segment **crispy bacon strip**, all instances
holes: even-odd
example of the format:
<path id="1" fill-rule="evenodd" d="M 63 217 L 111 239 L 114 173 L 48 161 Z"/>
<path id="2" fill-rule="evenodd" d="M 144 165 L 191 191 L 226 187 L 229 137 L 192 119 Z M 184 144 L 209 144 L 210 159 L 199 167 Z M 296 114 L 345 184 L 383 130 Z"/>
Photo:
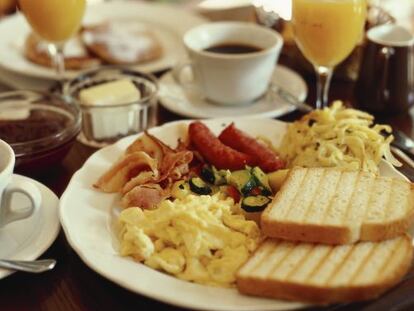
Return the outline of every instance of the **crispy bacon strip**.
<path id="1" fill-rule="evenodd" d="M 143 172 L 151 172 L 152 175 L 156 176 L 160 175 L 157 168 L 158 164 L 156 159 L 151 158 L 148 154 L 144 152 L 139 151 L 131 153 L 125 155 L 109 169 L 106 173 L 102 175 L 93 186 L 105 192 L 109 192 L 109 193 L 121 191 L 125 184 L 134 177 L 138 175 Z"/>
<path id="2" fill-rule="evenodd" d="M 172 152 L 176 152 L 171 148 L 165 144 L 154 136 L 145 131 L 143 135 L 138 138 L 127 148 L 126 153 L 132 153 L 138 151 L 142 151 L 147 153 L 148 155 L 157 160 L 161 163 L 165 155 Z"/>
<path id="3" fill-rule="evenodd" d="M 128 147 L 124 156 L 106 173 L 100 178 L 94 186 L 105 192 L 120 192 L 123 196 L 122 203 L 126 206 L 136 206 L 144 208 L 152 208 L 163 198 L 168 197 L 171 184 L 182 177 L 189 172 L 189 164 L 193 158 L 193 152 L 186 150 L 174 150 L 149 133 L 145 132 Z"/>
<path id="4" fill-rule="evenodd" d="M 179 152 L 169 153 L 165 155 L 164 160 L 160 166 L 161 177 L 159 178 L 162 180 L 169 176 L 176 180 L 180 178 L 188 172 L 188 164 L 192 161 L 193 157 L 193 153 L 190 151 L 181 151 Z"/>
<path id="5" fill-rule="evenodd" d="M 157 160 L 158 166 L 157 166 L 159 174 L 155 175 L 146 174 L 146 177 L 141 174 L 131 180 L 122 188 L 122 193 L 126 193 L 136 186 L 148 183 L 160 183 L 167 179 L 171 182 L 177 180 L 188 172 L 188 165 L 191 161 L 193 157 L 192 151 L 176 151 L 171 148 L 147 132 L 145 133 L 127 148 L 127 153 L 133 152 L 139 150 L 145 152 L 153 157 Z"/>
<path id="6" fill-rule="evenodd" d="M 135 177 L 134 177 L 127 182 L 122 188 L 121 193 L 124 194 L 128 192 L 132 189 L 138 185 L 143 185 L 148 183 L 152 183 L 156 182 L 159 178 L 159 173 L 155 175 L 153 171 L 142 171 Z"/>
<path id="7" fill-rule="evenodd" d="M 139 207 L 145 209 L 152 209 L 166 197 L 165 191 L 157 184 L 148 184 L 144 185 L 140 185 L 135 187 L 127 193 L 122 197 L 121 203 L 125 208 L 130 207 Z"/>

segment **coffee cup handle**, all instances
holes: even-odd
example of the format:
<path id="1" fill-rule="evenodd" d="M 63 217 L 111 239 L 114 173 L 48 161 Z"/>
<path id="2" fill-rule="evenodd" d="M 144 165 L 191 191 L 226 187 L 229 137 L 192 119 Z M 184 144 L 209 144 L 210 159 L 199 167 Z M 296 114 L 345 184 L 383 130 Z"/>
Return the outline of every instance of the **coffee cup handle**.
<path id="1" fill-rule="evenodd" d="M 191 68 L 192 71 L 193 69 L 193 67 L 192 62 L 187 62 L 179 64 L 173 68 L 172 73 L 175 82 L 183 86 L 194 84 L 194 80 L 192 79 L 191 81 L 187 82 L 182 79 L 182 74 L 184 69 L 185 70 L 187 68 Z"/>
<path id="2" fill-rule="evenodd" d="M 183 78 L 183 71 L 188 68 L 190 68 L 191 72 L 194 73 L 194 67 L 191 61 L 189 61 L 178 65 L 174 67 L 172 71 L 172 75 L 176 83 L 180 85 L 183 89 L 191 91 L 192 90 L 200 93 L 201 91 L 194 78 L 194 74 L 193 73 L 191 77 L 192 78 L 187 81 L 186 82 Z"/>
<path id="3" fill-rule="evenodd" d="M 28 181 L 24 180 L 13 180 L 4 191 L 1 204 L 0 227 L 1 227 L 11 222 L 29 217 L 40 208 L 41 202 L 41 194 L 38 188 L 32 183 Z M 26 196 L 30 200 L 30 205 L 26 207 L 17 209 L 12 209 L 12 198 L 14 193 L 20 193 Z"/>

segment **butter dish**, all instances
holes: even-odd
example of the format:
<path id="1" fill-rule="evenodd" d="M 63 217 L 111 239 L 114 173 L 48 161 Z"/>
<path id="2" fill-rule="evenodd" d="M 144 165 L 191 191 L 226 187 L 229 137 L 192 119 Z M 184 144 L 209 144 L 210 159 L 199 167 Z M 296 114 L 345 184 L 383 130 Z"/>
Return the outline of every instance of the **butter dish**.
<path id="1" fill-rule="evenodd" d="M 82 112 L 82 128 L 81 133 L 78 138 L 82 143 L 94 147 L 102 147 L 112 143 L 123 137 L 141 132 L 147 128 L 150 115 L 154 113 L 154 109 L 158 88 L 156 78 L 149 74 L 145 74 L 140 72 L 122 67 L 114 66 L 108 66 L 82 74 L 73 80 L 66 83 L 64 87 L 64 95 L 67 100 L 71 102 L 75 102 L 80 108 Z"/>

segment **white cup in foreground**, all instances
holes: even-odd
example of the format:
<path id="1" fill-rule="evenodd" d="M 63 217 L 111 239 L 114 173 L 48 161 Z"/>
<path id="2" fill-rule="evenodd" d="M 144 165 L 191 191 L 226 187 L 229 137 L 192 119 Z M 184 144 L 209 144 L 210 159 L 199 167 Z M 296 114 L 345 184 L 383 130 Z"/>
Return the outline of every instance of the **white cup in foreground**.
<path id="1" fill-rule="evenodd" d="M 277 32 L 252 23 L 234 22 L 218 22 L 201 25 L 188 31 L 184 36 L 184 44 L 189 52 L 191 63 L 175 67 L 174 74 L 177 81 L 185 87 L 181 77 L 181 70 L 190 65 L 192 69 L 194 78 L 193 84 L 200 90 L 205 97 L 214 102 L 225 105 L 233 105 L 251 102 L 260 97 L 266 92 L 283 44 L 283 38 Z"/>
<path id="2" fill-rule="evenodd" d="M 12 181 L 12 177 L 15 161 L 15 156 L 12 148 L 7 143 L 0 139 L 0 228 L 11 222 L 29 217 L 40 208 L 41 200 L 41 195 L 39 190 L 33 183 L 24 180 L 16 181 Z M 30 203 L 29 206 L 23 207 L 19 206 L 14 208 L 12 205 L 12 198 L 14 193 L 19 193 L 23 194 L 28 198 Z"/>

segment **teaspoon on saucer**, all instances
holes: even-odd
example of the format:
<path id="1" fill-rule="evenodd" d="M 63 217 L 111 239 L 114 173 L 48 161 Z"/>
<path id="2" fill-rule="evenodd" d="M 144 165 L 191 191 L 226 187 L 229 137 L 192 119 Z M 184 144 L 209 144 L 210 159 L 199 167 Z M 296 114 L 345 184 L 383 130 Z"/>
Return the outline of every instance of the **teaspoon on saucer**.
<path id="1" fill-rule="evenodd" d="M 44 259 L 40 260 L 25 261 L 13 260 L 0 260 L 0 268 L 10 269 L 18 271 L 21 271 L 33 273 L 39 273 L 44 272 L 50 270 L 54 268 L 56 264 L 56 260 L 52 259 Z"/>

